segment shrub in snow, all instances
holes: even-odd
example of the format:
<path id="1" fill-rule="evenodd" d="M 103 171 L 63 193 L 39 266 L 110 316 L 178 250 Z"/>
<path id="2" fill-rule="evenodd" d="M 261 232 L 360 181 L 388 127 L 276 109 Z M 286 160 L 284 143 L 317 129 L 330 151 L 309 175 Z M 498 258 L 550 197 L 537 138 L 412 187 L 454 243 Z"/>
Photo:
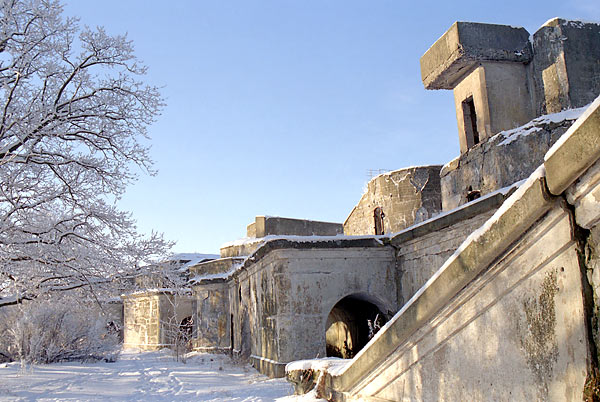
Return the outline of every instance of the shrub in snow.
<path id="1" fill-rule="evenodd" d="M 103 317 L 99 308 L 76 304 L 67 298 L 54 299 L 33 302 L 0 310 L 0 358 L 9 361 L 20 361 L 27 364 L 38 363 L 48 363 L 77 360 L 99 360 L 114 361 L 118 355 L 120 347 L 118 336 Z"/>

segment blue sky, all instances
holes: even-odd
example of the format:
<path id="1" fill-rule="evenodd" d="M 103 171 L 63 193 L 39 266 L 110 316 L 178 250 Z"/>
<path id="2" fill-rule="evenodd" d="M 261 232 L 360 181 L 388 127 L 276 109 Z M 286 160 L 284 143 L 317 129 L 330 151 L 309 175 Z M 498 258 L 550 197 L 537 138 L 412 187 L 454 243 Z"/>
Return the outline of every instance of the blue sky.
<path id="1" fill-rule="evenodd" d="M 103 26 L 112 34 L 126 33 L 134 41 L 137 55 L 149 66 L 148 81 L 163 88 L 167 106 L 157 122 L 151 127 L 152 155 L 159 173 L 154 177 L 143 176 L 127 192 L 118 205 L 134 214 L 141 232 L 156 230 L 177 243 L 174 252 L 217 252 L 222 243 L 245 236 L 245 228 L 258 214 L 343 222 L 360 197 L 370 170 L 391 170 L 416 165 L 443 164 L 459 154 L 457 128 L 451 91 L 425 91 L 420 78 L 419 58 L 456 20 L 497 23 L 524 27 L 531 33 L 553 16 L 600 21 L 600 1 L 593 0 L 417 2 L 391 1 L 299 1 L 176 1 L 166 2 L 133 0 L 69 1 L 64 14 L 80 17 L 82 25 Z"/>

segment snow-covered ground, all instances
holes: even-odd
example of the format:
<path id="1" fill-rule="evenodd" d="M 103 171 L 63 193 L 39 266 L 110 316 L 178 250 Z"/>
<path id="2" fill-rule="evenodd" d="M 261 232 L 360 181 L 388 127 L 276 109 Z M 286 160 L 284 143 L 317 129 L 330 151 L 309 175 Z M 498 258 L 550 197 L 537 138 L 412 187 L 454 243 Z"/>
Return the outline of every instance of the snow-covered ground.
<path id="1" fill-rule="evenodd" d="M 137 353 L 130 350 L 122 353 L 118 361 L 113 363 L 83 363 L 75 362 L 27 367 L 24 371 L 19 363 L 0 364 L 0 401 L 194 401 L 277 401 L 282 402 L 317 401 L 311 394 L 301 397 L 291 396 L 293 392 L 292 386 L 283 379 L 269 379 L 255 371 L 251 366 L 234 364 L 226 355 L 194 354 L 189 356 L 186 363 L 177 362 L 170 353 L 166 351 Z"/>

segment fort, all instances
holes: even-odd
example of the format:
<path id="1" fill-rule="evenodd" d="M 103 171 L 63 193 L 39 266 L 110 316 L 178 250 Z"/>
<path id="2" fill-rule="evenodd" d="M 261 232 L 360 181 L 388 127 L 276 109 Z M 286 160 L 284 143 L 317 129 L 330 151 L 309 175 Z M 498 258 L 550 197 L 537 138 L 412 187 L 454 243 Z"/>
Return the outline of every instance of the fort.
<path id="1" fill-rule="evenodd" d="M 600 265 L 600 161 L 600 24 L 554 18 L 530 35 L 524 28 L 457 21 L 421 58 L 422 80 L 426 89 L 452 89 L 454 96 L 461 155 L 444 165 L 410 167 L 384 173 L 371 179 L 366 190 L 343 224 L 264 216 L 249 224 L 244 238 L 223 245 L 217 258 L 186 265 L 190 292 L 176 294 L 162 287 L 124 296 L 124 346 L 150 349 L 174 344 L 167 322 L 187 329 L 194 350 L 225 352 L 248 359 L 261 372 L 274 377 L 288 376 L 300 394 L 317 386 L 320 396 L 330 400 L 581 400 L 599 392 L 600 380 L 598 373 Z M 342 357 L 344 363 L 327 370 L 327 364 L 297 365 L 288 363 L 324 357 Z"/>

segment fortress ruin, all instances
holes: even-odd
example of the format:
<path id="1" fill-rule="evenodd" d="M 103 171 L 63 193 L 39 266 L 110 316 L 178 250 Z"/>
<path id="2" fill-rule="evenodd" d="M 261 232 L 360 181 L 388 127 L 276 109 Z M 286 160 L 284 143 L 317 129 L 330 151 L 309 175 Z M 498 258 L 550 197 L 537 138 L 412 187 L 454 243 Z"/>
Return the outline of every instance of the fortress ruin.
<path id="1" fill-rule="evenodd" d="M 453 89 L 461 155 L 444 165 L 414 167 L 385 173 L 372 179 L 364 195 L 343 224 L 261 216 L 247 227 L 247 237 L 222 246 L 220 257 L 189 266 L 190 294 L 176 296 L 165 290 L 124 296 L 124 345 L 153 349 L 173 342 L 161 335 L 161 315 L 174 316 L 178 325 L 188 325 L 194 350 L 226 352 L 247 358 L 260 372 L 279 377 L 286 375 L 287 363 L 329 355 L 350 359 L 340 371 L 288 367 L 288 379 L 296 384 L 299 393 L 318 385 L 321 396 L 333 400 L 578 400 L 598 386 L 598 290 L 600 286 L 597 225 L 600 215 L 600 24 L 555 18 L 531 35 L 523 28 L 457 21 L 421 58 L 422 79 L 426 89 Z"/>

